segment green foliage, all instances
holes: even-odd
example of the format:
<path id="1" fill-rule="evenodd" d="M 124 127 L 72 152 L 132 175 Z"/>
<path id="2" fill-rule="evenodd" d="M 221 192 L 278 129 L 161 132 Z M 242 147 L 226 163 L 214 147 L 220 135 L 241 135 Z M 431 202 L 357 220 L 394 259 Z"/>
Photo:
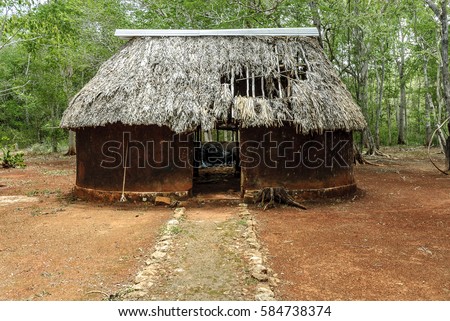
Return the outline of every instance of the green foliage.
<path id="1" fill-rule="evenodd" d="M 15 147 L 15 145 L 9 142 L 11 141 L 6 137 L 2 137 L 1 142 L 2 140 L 1 147 L 2 153 L 3 155 L 1 164 L 3 168 L 15 168 L 17 167 L 22 168 L 26 167 L 26 165 L 24 161 L 24 154 L 22 153 L 13 153 L 12 151 Z"/>
<path id="2" fill-rule="evenodd" d="M 140 27 L 145 28 L 168 29 L 197 29 L 254 28 L 299 26 L 299 21 L 303 21 L 303 25 L 309 25 L 310 21 L 309 16 L 308 1 L 294 0 L 272 0 L 260 1 L 252 0 L 248 1 L 232 0 L 210 0 L 206 1 L 194 0 L 176 0 L 172 1 L 162 0 L 142 0 L 143 10 L 137 12 Z"/>
<path id="3" fill-rule="evenodd" d="M 0 2 L 0 134 L 12 137 L 22 145 L 30 145 L 37 142 L 42 143 L 50 142 L 54 151 L 58 149 L 59 140 L 66 140 L 66 133 L 58 128 L 61 116 L 69 101 L 86 83 L 95 73 L 103 61 L 110 57 L 123 42 L 113 36 L 116 27 L 128 28 L 130 18 L 128 8 L 119 0 L 88 0 L 26 1 L 9 0 Z M 3 31 L 2 22 L 6 23 Z"/>
<path id="4" fill-rule="evenodd" d="M 24 155 L 25 154 L 21 153 L 12 154 L 9 148 L 2 148 L 3 156 L 2 163 L 2 167 L 5 168 L 15 168 L 17 167 L 22 168 L 26 167 L 26 165 L 24 161 Z"/>
<path id="5" fill-rule="evenodd" d="M 382 144 L 396 143 L 398 113 L 400 98 L 400 84 L 406 84 L 407 104 L 406 122 L 407 144 L 422 144 L 425 137 L 425 94 L 430 93 L 435 108 L 430 111 L 431 127 L 447 116 L 442 101 L 442 84 L 438 83 L 440 62 L 439 47 L 439 25 L 432 12 L 422 0 L 344 0 L 154 0 L 127 1 L 121 0 L 0 0 L 0 135 L 6 135 L 25 147 L 36 143 L 57 151 L 68 133 L 57 128 L 63 112 L 69 101 L 93 76 L 101 64 L 118 50 L 123 41 L 113 36 L 116 28 L 169 28 L 192 29 L 294 27 L 320 25 L 322 33 L 322 43 L 326 53 L 336 68 L 337 72 L 365 113 L 369 127 L 374 132 L 379 128 L 379 139 Z M 404 76 L 400 82 L 399 72 L 400 54 L 404 51 Z M 425 63 L 429 80 L 426 87 L 423 72 Z"/>

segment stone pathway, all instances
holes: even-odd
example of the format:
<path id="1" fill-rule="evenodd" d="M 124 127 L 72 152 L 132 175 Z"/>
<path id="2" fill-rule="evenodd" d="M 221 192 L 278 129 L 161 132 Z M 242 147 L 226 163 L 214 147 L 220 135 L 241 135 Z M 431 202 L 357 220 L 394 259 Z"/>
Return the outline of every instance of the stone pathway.
<path id="1" fill-rule="evenodd" d="M 174 210 L 173 218 L 168 221 L 144 268 L 137 274 L 134 287 L 118 297 L 125 300 L 193 300 L 197 301 L 206 300 L 216 301 L 227 300 L 274 300 L 274 295 L 272 289 L 280 281 L 271 275 L 272 271 L 264 266 L 264 258 L 256 234 L 256 223 L 244 203 L 237 207 L 225 208 L 221 216 L 209 214 L 207 209 L 197 208 L 192 209 L 178 208 Z"/>

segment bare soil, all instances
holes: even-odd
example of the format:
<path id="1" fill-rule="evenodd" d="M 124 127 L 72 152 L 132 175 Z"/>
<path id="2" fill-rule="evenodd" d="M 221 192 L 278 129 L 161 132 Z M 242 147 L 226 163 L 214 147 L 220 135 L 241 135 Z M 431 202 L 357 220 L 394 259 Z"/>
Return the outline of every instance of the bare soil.
<path id="1" fill-rule="evenodd" d="M 254 212 L 260 223 L 260 237 L 268 252 L 271 266 L 283 281 L 276 291 L 279 300 L 450 300 L 450 177 L 440 174 L 428 161 L 423 148 L 404 150 L 396 148 L 384 151 L 393 155 L 396 159 L 376 158 L 370 160 L 382 166 L 356 166 L 356 178 L 360 191 L 351 198 L 306 203 L 308 211 L 287 208 Z M 434 152 L 433 156 L 443 164 L 443 156 Z"/>
<path id="2" fill-rule="evenodd" d="M 252 205 L 249 209 L 257 219 L 259 235 L 271 267 L 282 283 L 276 289 L 276 298 L 283 300 L 450 300 L 450 178 L 441 174 L 432 167 L 423 148 L 402 150 L 394 148 L 385 151 L 394 157 L 369 159 L 382 166 L 365 165 L 354 168 L 359 190 L 353 197 L 305 202 L 307 211 L 284 207 L 264 211 Z M 171 217 L 172 209 L 144 204 L 120 204 L 88 203 L 72 198 L 71 190 L 75 180 L 75 157 L 50 156 L 26 157 L 28 165 L 25 169 L 0 169 L 0 300 L 99 300 L 128 288 L 150 254 L 163 225 Z M 240 228 L 234 205 L 226 203 L 205 203 L 203 199 L 186 204 L 189 220 L 185 222 L 171 254 L 174 259 L 149 299 L 214 300 L 218 299 L 237 300 L 249 299 L 253 284 L 246 274 L 244 261 L 229 249 L 240 244 L 233 232 Z M 213 273 L 214 264 L 220 264 L 220 277 Z M 205 183 L 198 192 L 203 198 L 208 189 Z M 235 196 L 238 192 L 231 187 L 223 194 Z M 432 154 L 442 164 L 443 155 Z"/>
<path id="3" fill-rule="evenodd" d="M 98 300 L 104 297 L 103 293 L 113 293 L 123 290 L 133 279 L 137 269 L 150 251 L 160 227 L 171 214 L 171 209 L 150 207 L 132 204 L 124 205 L 87 203 L 71 199 L 71 191 L 75 177 L 75 157 L 46 156 L 27 159 L 28 166 L 24 169 L 0 170 L 0 197 L 0 300 Z M 13 196 L 22 201 L 14 203 L 1 201 L 4 196 Z M 27 197 L 34 201 L 23 201 Z"/>

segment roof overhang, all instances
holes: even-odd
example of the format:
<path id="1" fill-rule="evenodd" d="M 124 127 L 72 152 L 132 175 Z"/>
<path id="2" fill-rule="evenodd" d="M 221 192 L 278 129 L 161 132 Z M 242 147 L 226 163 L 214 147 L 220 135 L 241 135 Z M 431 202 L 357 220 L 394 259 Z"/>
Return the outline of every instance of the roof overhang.
<path id="1" fill-rule="evenodd" d="M 300 36 L 317 37 L 320 35 L 316 27 L 310 27 L 306 28 L 271 28 L 249 29 L 222 29 L 200 30 L 191 30 L 159 29 L 117 29 L 114 35 L 122 39 L 127 40 L 137 37 L 184 37 L 188 36 L 190 37 L 213 36 Z"/>

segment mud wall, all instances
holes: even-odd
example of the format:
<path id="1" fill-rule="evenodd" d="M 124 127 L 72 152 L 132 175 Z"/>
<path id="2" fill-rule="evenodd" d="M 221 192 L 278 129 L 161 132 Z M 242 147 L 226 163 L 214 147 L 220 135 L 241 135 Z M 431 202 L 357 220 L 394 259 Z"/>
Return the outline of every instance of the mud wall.
<path id="1" fill-rule="evenodd" d="M 124 166 L 126 166 L 125 183 L 125 191 L 132 192 L 183 192 L 192 190 L 192 167 L 193 135 L 189 134 L 175 135 L 168 127 L 150 126 L 127 126 L 120 124 L 115 124 L 102 127 L 78 129 L 76 138 L 77 150 L 77 170 L 76 185 L 79 187 L 109 191 L 121 191 L 124 173 Z"/>
<path id="2" fill-rule="evenodd" d="M 259 127 L 241 129 L 241 140 L 240 144 L 242 175 L 242 191 L 255 190 L 265 187 L 276 187 L 281 186 L 293 191 L 304 190 L 331 189 L 350 185 L 355 187 L 346 190 L 352 190 L 356 188 L 353 172 L 353 144 L 352 133 L 343 131 L 327 132 L 321 134 L 305 135 L 297 134 L 295 129 L 292 125 L 279 128 L 269 128 Z"/>

